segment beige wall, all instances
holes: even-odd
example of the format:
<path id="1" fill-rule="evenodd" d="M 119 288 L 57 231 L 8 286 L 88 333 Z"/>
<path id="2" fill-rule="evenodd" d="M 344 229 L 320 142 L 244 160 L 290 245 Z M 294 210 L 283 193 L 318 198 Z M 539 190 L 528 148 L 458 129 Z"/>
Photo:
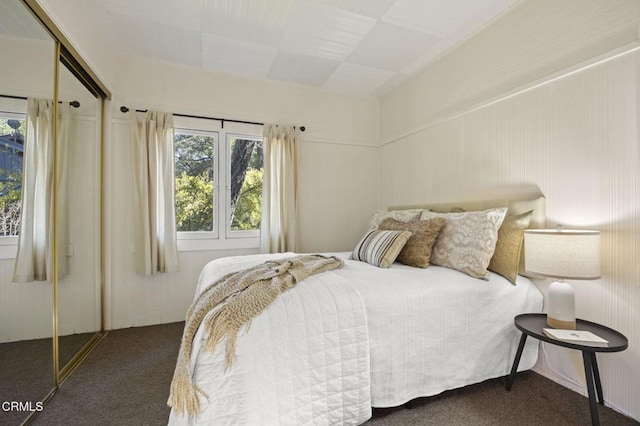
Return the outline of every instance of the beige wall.
<path id="1" fill-rule="evenodd" d="M 198 274 L 206 262 L 219 257 L 255 253 L 257 249 L 194 251 L 180 252 L 180 273 L 141 277 L 135 274 L 133 264 L 133 225 L 129 138 L 127 116 L 119 112 L 120 105 L 143 109 L 149 108 L 188 114 L 264 122 L 303 125 L 308 129 L 300 134 L 299 171 L 301 252 L 350 250 L 365 231 L 370 213 L 377 205 L 377 100 L 372 97 L 357 97 L 332 94 L 285 84 L 250 80 L 161 62 L 131 58 L 117 58 L 117 77 L 113 86 L 114 99 L 111 103 L 110 135 L 107 150 L 107 239 L 109 257 L 107 307 L 107 318 L 111 329 L 183 320 L 194 293 Z"/>
<path id="2" fill-rule="evenodd" d="M 380 141 L 384 143 L 421 128 L 429 122 L 446 117 L 516 88 L 638 39 L 638 25 L 640 14 L 640 2 L 633 0 L 524 0 L 505 16 L 457 46 L 407 83 L 380 98 Z"/>
<path id="3" fill-rule="evenodd" d="M 640 363 L 640 270 L 638 260 L 640 253 L 640 155 L 638 132 L 640 53 L 635 51 L 584 69 L 573 65 L 630 41 L 629 48 L 637 46 L 637 26 L 640 19 L 640 2 L 631 1 L 535 1 L 525 2 L 498 22 L 425 70 L 412 81 L 381 99 L 380 206 L 466 199 L 480 199 L 512 194 L 541 192 L 547 199 L 548 226 L 563 224 L 570 228 L 598 229 L 602 232 L 603 258 L 602 278 L 595 281 L 571 281 L 576 292 L 577 316 L 616 328 L 630 339 L 628 351 L 598 356 L 606 404 L 640 420 Z M 579 392 L 586 393 L 581 357 L 578 352 L 545 345 L 535 370 Z M 558 79 L 537 86 L 529 84 L 553 72 Z M 536 282 L 545 295 L 549 280 Z M 563 65 L 574 73 L 557 73 Z M 513 95 L 499 100 L 499 92 Z M 517 92 L 517 86 L 528 90 Z"/>
<path id="4" fill-rule="evenodd" d="M 0 93 L 5 94 L 25 97 L 30 96 L 34 97 L 53 98 L 54 76 L 54 66 L 55 46 L 53 41 L 14 37 L 0 34 L 0 49 L 3 53 L 0 57 L 0 66 L 2 70 L 2 77 L 0 81 Z M 2 98 L 1 102 L 8 103 L 7 98 Z M 4 109 L 8 106 L 3 104 Z"/>

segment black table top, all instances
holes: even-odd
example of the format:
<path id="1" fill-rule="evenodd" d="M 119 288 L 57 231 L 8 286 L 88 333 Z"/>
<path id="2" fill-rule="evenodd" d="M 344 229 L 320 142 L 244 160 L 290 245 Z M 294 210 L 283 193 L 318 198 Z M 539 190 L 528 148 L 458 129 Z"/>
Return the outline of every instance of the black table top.
<path id="1" fill-rule="evenodd" d="M 521 331 L 526 334 L 542 341 L 556 345 L 588 352 L 617 352 L 625 350 L 628 346 L 628 341 L 626 337 L 615 330 L 600 324 L 580 319 L 576 319 L 576 329 L 589 331 L 608 341 L 609 345 L 607 347 L 593 346 L 586 344 L 579 344 L 571 343 L 551 338 L 544 334 L 543 328 L 552 328 L 546 324 L 547 315 L 543 313 L 529 313 L 516 316 L 514 320 L 515 326 Z"/>

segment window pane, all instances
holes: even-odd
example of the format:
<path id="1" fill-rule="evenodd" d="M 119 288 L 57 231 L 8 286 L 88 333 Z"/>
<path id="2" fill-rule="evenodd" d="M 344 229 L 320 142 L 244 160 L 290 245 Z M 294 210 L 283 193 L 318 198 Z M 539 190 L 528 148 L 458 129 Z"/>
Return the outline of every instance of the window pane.
<path id="1" fill-rule="evenodd" d="M 24 149 L 24 137 L 25 121 L 23 120 L 0 118 L 0 236 L 5 236 L 18 235 L 20 224 L 21 191 Z"/>
<path id="2" fill-rule="evenodd" d="M 176 204 L 176 223 L 178 232 L 197 231 L 212 231 L 214 224 L 214 135 L 191 134 L 175 132 L 175 182 Z"/>
<path id="3" fill-rule="evenodd" d="M 262 200 L 263 162 L 263 141 L 259 138 L 253 139 L 237 137 L 230 137 L 230 144 L 231 151 L 230 184 L 230 230 L 260 230 Z"/>

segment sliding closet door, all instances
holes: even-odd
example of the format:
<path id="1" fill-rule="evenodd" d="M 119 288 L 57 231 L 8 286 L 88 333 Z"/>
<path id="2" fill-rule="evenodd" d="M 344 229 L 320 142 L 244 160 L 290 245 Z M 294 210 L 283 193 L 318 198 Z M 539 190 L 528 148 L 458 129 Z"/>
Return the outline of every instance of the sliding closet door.
<path id="1" fill-rule="evenodd" d="M 24 180 L 26 173 L 34 175 L 43 171 L 43 163 L 30 162 L 34 157 L 33 138 L 37 133 L 42 140 L 53 135 L 51 117 L 54 95 L 55 42 L 19 0 L 1 0 L 0 5 L 0 405 L 0 425 L 19 424 L 34 411 L 41 409 L 40 402 L 54 389 L 53 354 L 53 289 L 51 276 L 33 277 L 29 270 L 43 270 L 32 263 L 31 249 L 43 251 L 47 240 L 40 230 L 33 231 L 23 219 L 23 200 L 33 200 L 35 187 Z M 20 233 L 24 239 L 23 268 L 15 275 L 21 282 L 13 281 Z M 27 120 L 27 97 L 38 99 L 31 104 L 39 106 L 32 111 L 32 120 Z M 32 203 L 26 202 L 27 209 L 32 210 Z"/>
<path id="2" fill-rule="evenodd" d="M 100 251 L 101 231 L 100 218 L 101 194 L 101 100 L 92 94 L 78 79 L 63 60 L 59 65 L 58 95 L 59 103 L 57 174 L 58 178 L 56 199 L 58 256 L 57 305 L 58 365 L 62 377 L 66 374 L 73 362 L 101 329 L 101 256 Z"/>

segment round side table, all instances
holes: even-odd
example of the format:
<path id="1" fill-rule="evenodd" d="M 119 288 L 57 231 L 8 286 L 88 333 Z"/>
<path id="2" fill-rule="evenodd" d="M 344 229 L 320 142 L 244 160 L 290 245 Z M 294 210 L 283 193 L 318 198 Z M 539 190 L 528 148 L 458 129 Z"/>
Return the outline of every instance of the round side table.
<path id="1" fill-rule="evenodd" d="M 577 344 L 551 338 L 544 334 L 543 328 L 552 328 L 546 324 L 546 313 L 529 313 L 516 316 L 514 320 L 515 325 L 522 333 L 518 348 L 510 374 L 507 380 L 506 391 L 511 390 L 526 340 L 530 336 L 547 343 L 582 351 L 589 400 L 592 425 L 600 425 L 596 403 L 604 405 L 602 389 L 596 357 L 596 352 L 617 352 L 625 350 L 628 346 L 628 341 L 626 337 L 617 331 L 597 323 L 579 319 L 576 320 L 576 329 L 589 331 L 608 341 L 608 346 L 594 346 L 587 344 Z"/>

